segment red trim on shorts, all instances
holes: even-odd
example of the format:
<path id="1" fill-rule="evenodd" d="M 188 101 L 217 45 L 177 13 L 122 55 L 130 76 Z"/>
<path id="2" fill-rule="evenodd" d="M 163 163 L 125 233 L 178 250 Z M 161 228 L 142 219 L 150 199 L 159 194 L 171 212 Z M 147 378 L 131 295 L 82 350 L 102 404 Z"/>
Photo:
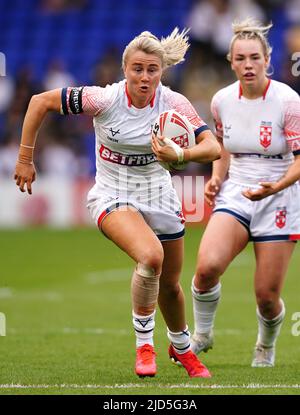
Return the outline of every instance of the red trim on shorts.
<path id="1" fill-rule="evenodd" d="M 139 213 L 139 210 L 134 207 L 135 206 L 128 202 L 118 202 L 114 204 L 113 204 L 105 209 L 99 216 L 97 223 L 100 230 L 101 230 L 101 224 L 104 218 L 110 213 L 116 210 L 125 206 L 132 207 L 138 211 Z"/>
<path id="2" fill-rule="evenodd" d="M 293 235 L 289 235 L 289 240 L 293 241 L 300 240 L 300 234 L 291 234 Z"/>
<path id="3" fill-rule="evenodd" d="M 105 209 L 100 215 L 98 219 L 98 222 L 97 223 L 99 228 L 101 229 L 101 223 L 104 218 L 110 211 L 109 209 Z"/>

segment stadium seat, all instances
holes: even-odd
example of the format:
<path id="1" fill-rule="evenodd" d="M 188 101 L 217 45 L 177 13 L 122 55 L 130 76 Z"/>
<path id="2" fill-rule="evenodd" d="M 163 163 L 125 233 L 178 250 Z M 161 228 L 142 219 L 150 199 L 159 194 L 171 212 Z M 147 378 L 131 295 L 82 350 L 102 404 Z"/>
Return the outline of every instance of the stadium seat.
<path id="1" fill-rule="evenodd" d="M 0 50 L 7 54 L 8 60 L 7 66 L 13 76 L 16 72 L 21 62 L 29 63 L 36 68 L 35 72 L 41 79 L 54 57 L 62 58 L 67 68 L 77 76 L 84 77 L 88 68 L 101 58 L 107 48 L 116 47 L 121 51 L 134 36 L 145 30 L 150 30 L 158 34 L 167 35 L 176 25 L 180 25 L 182 16 L 190 5 L 190 1 L 180 0 L 174 0 L 172 10 L 168 6 L 168 0 L 152 0 L 150 7 L 141 9 L 139 0 L 123 0 L 122 4 L 117 0 L 89 0 L 82 9 L 71 9 L 53 13 L 45 11 L 41 6 L 40 0 L 27 0 L 25 5 L 23 0 L 0 0 L 0 25 L 1 29 Z M 76 50 L 80 51 L 81 63 L 76 56 Z"/>

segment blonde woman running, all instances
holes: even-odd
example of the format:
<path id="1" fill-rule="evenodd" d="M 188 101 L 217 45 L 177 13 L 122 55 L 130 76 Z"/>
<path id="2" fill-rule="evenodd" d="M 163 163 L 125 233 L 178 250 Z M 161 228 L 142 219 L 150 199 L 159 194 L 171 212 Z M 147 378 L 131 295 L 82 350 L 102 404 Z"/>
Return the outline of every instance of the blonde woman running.
<path id="1" fill-rule="evenodd" d="M 199 162 L 208 162 L 220 157 L 220 147 L 214 136 L 186 98 L 161 84 L 162 73 L 166 68 L 183 61 L 189 45 L 185 30 L 180 34 L 177 28 L 167 38 L 160 40 L 149 32 L 143 32 L 129 43 L 123 53 L 123 68 L 125 77 L 123 81 L 104 87 L 72 87 L 50 91 L 32 97 L 24 122 L 19 157 L 16 167 L 15 180 L 21 191 L 31 193 L 36 174 L 33 162 L 33 153 L 37 132 L 47 112 L 56 111 L 65 115 L 85 113 L 93 117 L 96 139 L 96 163 L 97 167 L 96 182 L 88 195 L 88 208 L 99 230 L 135 261 L 136 265 L 132 278 L 131 288 L 133 325 L 136 336 L 136 358 L 135 373 L 140 376 L 154 376 L 157 372 L 153 340 L 157 302 L 167 325 L 167 334 L 170 341 L 169 357 L 181 363 L 191 377 L 210 377 L 209 372 L 190 349 L 190 336 L 185 317 L 184 297 L 179 281 L 183 258 L 184 221 L 179 200 L 173 188 L 170 175 L 157 161 L 156 155 L 163 161 L 178 161 L 177 152 L 169 146 L 161 147 L 151 135 L 151 127 L 158 115 L 165 110 L 174 109 L 187 116 L 194 126 L 197 145 L 181 154 L 184 159 Z"/>

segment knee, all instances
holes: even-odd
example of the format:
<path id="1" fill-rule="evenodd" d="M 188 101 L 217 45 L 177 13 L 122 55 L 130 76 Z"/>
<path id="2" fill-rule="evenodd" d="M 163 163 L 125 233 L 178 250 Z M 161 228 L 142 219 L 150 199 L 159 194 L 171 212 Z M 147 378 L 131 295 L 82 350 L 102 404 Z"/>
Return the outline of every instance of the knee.
<path id="1" fill-rule="evenodd" d="M 223 274 L 224 270 L 221 261 L 217 258 L 200 258 L 196 269 L 195 276 L 195 281 L 196 285 L 206 285 L 204 286 L 215 285 L 218 281 L 219 277 Z"/>
<path id="2" fill-rule="evenodd" d="M 164 256 L 164 252 L 161 246 L 154 249 L 150 249 L 146 251 L 141 255 L 140 256 L 139 263 L 148 268 L 152 269 L 155 275 L 160 275 L 161 273 Z"/>
<path id="3" fill-rule="evenodd" d="M 180 282 L 174 283 L 173 281 L 173 283 L 166 281 L 163 279 L 161 279 L 160 282 L 159 292 L 160 296 L 162 295 L 165 297 L 176 298 L 180 295 L 181 291 L 181 287 L 179 283 Z"/>
<path id="4" fill-rule="evenodd" d="M 276 305 L 279 299 L 279 295 L 276 290 L 266 289 L 257 289 L 256 292 L 256 299 L 258 307 L 260 311 L 263 315 L 266 315 L 270 313 Z"/>

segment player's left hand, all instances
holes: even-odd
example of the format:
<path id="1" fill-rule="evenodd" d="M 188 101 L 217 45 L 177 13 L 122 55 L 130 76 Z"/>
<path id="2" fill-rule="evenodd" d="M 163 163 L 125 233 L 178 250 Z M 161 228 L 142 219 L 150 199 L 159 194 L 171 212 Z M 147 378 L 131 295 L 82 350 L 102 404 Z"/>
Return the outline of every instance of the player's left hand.
<path id="1" fill-rule="evenodd" d="M 159 139 L 161 142 L 165 142 L 165 138 L 161 136 L 158 136 L 152 135 L 152 150 L 156 156 L 158 161 L 173 162 L 177 162 L 178 160 L 178 156 L 176 152 L 172 147 L 172 146 L 168 144 L 162 145 L 159 143 Z M 178 145 L 176 144 L 174 143 L 174 145 Z"/>
<path id="2" fill-rule="evenodd" d="M 260 188 L 255 190 L 249 189 L 243 191 L 242 194 L 247 198 L 252 201 L 258 201 L 263 199 L 277 192 L 277 183 L 275 182 L 260 182 L 259 185 L 261 186 Z"/>

